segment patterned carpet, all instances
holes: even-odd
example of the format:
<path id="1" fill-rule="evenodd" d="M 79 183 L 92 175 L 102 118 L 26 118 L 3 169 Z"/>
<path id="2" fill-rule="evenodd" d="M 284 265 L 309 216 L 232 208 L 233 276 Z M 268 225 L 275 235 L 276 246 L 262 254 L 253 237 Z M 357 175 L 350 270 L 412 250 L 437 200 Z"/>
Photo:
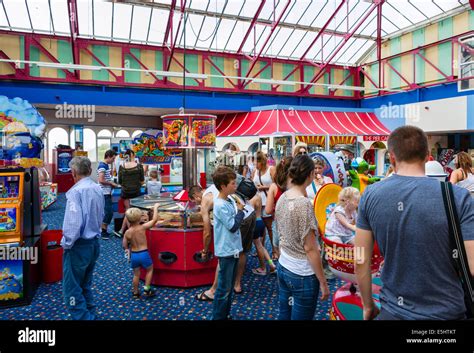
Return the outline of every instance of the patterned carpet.
<path id="1" fill-rule="evenodd" d="M 157 287 L 157 296 L 153 298 L 134 300 L 130 296 L 132 276 L 132 271 L 124 258 L 120 239 L 112 236 L 111 240 L 101 240 L 101 254 L 96 266 L 93 285 L 99 320 L 209 320 L 212 312 L 212 302 L 201 302 L 194 299 L 195 295 L 208 287 L 184 289 Z M 276 276 L 256 276 L 250 270 L 258 266 L 257 257 L 249 256 L 246 270 L 242 283 L 244 293 L 234 297 L 232 308 L 232 316 L 237 320 L 276 320 L 278 313 L 277 286 Z M 62 286 L 59 282 L 52 284 L 41 284 L 33 300 L 31 305 L 1 310 L 1 320 L 65 320 L 69 318 L 62 297 Z M 48 224 L 49 229 L 61 229 L 65 205 L 65 196 L 61 193 L 57 202 L 43 213 L 43 221 Z M 329 320 L 329 309 L 331 300 L 319 302 L 315 316 L 316 320 Z M 340 280 L 329 280 L 331 294 L 343 284 Z"/>

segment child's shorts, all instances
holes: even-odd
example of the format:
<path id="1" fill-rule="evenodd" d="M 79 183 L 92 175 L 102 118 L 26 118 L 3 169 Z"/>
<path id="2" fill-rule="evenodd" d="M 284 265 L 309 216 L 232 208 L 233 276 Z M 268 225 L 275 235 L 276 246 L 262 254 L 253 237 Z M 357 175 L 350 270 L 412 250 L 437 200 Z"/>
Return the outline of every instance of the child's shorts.
<path id="1" fill-rule="evenodd" d="M 260 218 L 259 217 L 256 221 L 256 224 L 255 229 L 253 235 L 253 239 L 257 239 L 263 237 L 264 235 L 265 229 L 265 225 L 262 219 Z"/>
<path id="2" fill-rule="evenodd" d="M 141 267 L 145 269 L 151 267 L 149 266 L 153 265 L 152 261 L 147 249 L 141 251 L 135 252 L 131 251 L 131 268 L 134 269 L 138 267 Z"/>

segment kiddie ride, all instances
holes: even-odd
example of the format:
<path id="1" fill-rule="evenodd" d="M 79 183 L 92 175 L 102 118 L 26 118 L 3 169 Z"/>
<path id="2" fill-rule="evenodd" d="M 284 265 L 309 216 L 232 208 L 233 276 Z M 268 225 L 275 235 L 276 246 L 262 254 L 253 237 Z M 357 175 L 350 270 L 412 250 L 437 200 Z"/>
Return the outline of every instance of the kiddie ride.
<path id="1" fill-rule="evenodd" d="M 329 267 L 332 273 L 342 280 L 349 282 L 338 289 L 333 297 L 330 318 L 333 320 L 362 320 L 363 316 L 362 303 L 361 298 L 356 286 L 355 265 L 355 261 L 360 259 L 365 254 L 362 254 L 350 244 L 344 244 L 333 242 L 325 237 L 325 227 L 328 218 L 338 202 L 338 195 L 342 188 L 339 184 L 326 184 L 317 193 L 314 204 L 314 210 L 318 224 L 318 228 L 323 244 L 325 256 L 328 262 Z M 375 302 L 379 305 L 379 296 L 381 284 L 380 279 L 377 275 L 383 259 L 378 247 L 376 243 L 371 261 L 371 269 L 373 276 L 372 288 Z"/>

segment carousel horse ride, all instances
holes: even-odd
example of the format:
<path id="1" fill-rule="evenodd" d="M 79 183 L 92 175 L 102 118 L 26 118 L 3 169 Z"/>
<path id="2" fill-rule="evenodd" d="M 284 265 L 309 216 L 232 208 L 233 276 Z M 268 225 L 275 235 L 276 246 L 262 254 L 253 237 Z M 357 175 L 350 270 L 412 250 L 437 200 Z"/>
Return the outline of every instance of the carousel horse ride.
<path id="1" fill-rule="evenodd" d="M 337 204 L 339 192 L 342 190 L 342 186 L 335 184 L 325 184 L 317 193 L 314 203 L 314 210 L 318 225 L 318 229 L 322 242 L 324 256 L 326 257 L 330 270 L 339 278 L 348 282 L 336 291 L 332 301 L 332 306 L 330 314 L 331 319 L 336 320 L 362 320 L 363 316 L 361 297 L 355 285 L 357 280 L 355 274 L 355 260 L 363 256 L 353 245 L 334 242 L 325 237 L 325 229 L 327 220 Z M 371 270 L 373 277 L 373 282 L 372 287 L 374 299 L 379 305 L 380 279 L 377 275 L 383 259 L 378 247 L 375 243 L 373 254 L 371 261 Z"/>

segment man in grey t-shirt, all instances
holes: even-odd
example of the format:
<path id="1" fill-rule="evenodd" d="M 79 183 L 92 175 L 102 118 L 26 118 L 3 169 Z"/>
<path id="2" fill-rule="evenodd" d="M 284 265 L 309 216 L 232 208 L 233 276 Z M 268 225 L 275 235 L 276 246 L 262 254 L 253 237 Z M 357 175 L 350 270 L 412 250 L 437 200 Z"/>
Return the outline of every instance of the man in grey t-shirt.
<path id="1" fill-rule="evenodd" d="M 413 126 L 407 126 L 396 129 L 390 136 L 388 142 L 391 162 L 395 170 L 395 175 L 367 188 L 360 201 L 355 246 L 360 248 L 363 258 L 356 262 L 356 272 L 364 308 L 364 319 L 369 320 L 374 318 L 380 313 L 372 300 L 370 265 L 374 241 L 376 241 L 385 260 L 381 275 L 382 287 L 380 295 L 381 309 L 379 319 L 409 319 L 413 320 L 434 319 L 445 320 L 464 319 L 466 310 L 462 286 L 452 261 L 452 251 L 448 229 L 448 220 L 444 207 L 440 182 L 425 176 L 424 167 L 429 155 L 427 137 L 423 131 Z M 454 196 L 471 273 L 474 273 L 474 202 L 466 190 L 453 186 Z"/>

